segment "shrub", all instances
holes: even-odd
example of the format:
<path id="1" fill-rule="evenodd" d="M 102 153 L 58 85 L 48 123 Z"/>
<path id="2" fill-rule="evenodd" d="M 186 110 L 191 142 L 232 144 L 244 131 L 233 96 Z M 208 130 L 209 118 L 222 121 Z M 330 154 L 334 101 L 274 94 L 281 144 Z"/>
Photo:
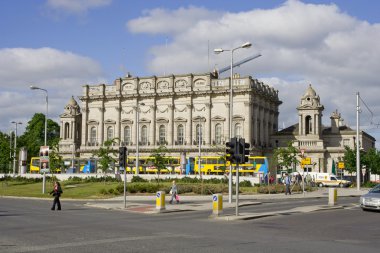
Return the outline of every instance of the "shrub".
<path id="1" fill-rule="evenodd" d="M 252 187 L 252 183 L 248 180 L 243 180 L 245 181 L 239 182 L 239 186 L 242 187 Z"/>
<path id="2" fill-rule="evenodd" d="M 139 176 L 133 176 L 131 180 L 131 183 L 143 182 L 147 182 L 149 181 Z"/>
<path id="3" fill-rule="evenodd" d="M 105 195 L 107 194 L 107 190 L 105 188 L 101 188 L 103 189 L 100 189 L 100 194 Z"/>

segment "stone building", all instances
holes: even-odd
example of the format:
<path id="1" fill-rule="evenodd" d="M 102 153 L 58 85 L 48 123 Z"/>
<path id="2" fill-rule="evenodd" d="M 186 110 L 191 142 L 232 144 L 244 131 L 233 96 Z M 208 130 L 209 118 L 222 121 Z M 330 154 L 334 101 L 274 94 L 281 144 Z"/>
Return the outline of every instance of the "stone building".
<path id="1" fill-rule="evenodd" d="M 230 78 L 219 79 L 215 73 L 175 75 L 157 77 L 137 77 L 127 76 L 123 78 L 116 79 L 112 85 L 83 85 L 83 94 L 79 98 L 81 102 L 81 109 L 72 97 L 60 118 L 61 122 L 61 140 L 59 146 L 60 153 L 67 159 L 73 156 L 87 158 L 107 140 L 118 138 L 114 149 L 125 145 L 132 156 L 138 151 L 141 156 L 148 156 L 155 149 L 161 145 L 165 145 L 168 149 L 168 155 L 178 156 L 184 152 L 188 156 L 197 156 L 201 144 L 202 156 L 219 156 L 225 152 L 225 142 L 229 140 L 229 110 Z M 232 124 L 234 136 L 242 137 L 251 144 L 253 154 L 261 155 L 263 148 L 271 146 L 270 136 L 278 130 L 278 124 L 279 106 L 281 102 L 278 97 L 278 91 L 249 76 L 245 78 L 235 74 L 233 81 L 233 117 Z"/>
<path id="2" fill-rule="evenodd" d="M 306 171 L 321 172 L 332 172 L 333 164 L 337 169 L 336 163 L 342 160 L 345 150 L 345 145 L 354 150 L 356 141 L 356 131 L 344 124 L 341 115 L 338 111 L 332 112 L 330 117 L 331 121 L 331 126 L 322 126 L 322 119 L 324 107 L 320 102 L 320 98 L 310 84 L 305 93 L 301 98 L 300 104 L 297 108 L 299 120 L 297 124 L 295 124 L 272 135 L 271 140 L 273 147 L 286 147 L 290 141 L 293 141 L 293 146 L 298 147 L 301 157 L 303 153 L 303 159 L 309 158 L 310 164 L 303 165 Z M 364 131 L 360 131 L 359 136 L 359 140 L 360 148 L 367 150 L 371 148 L 375 148 L 375 139 Z M 296 170 L 302 171 L 299 164 Z"/>

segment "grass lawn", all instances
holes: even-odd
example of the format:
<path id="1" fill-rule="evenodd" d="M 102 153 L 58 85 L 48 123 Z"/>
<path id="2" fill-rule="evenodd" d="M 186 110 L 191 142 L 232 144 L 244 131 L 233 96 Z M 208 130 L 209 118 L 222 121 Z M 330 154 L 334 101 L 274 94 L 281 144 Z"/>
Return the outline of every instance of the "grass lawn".
<path id="1" fill-rule="evenodd" d="M 114 188 L 120 183 L 114 182 L 100 182 L 82 183 L 65 185 L 65 181 L 61 183 L 63 191 L 61 198 L 84 199 L 99 199 L 110 198 L 116 195 L 105 195 L 100 193 L 102 188 L 108 191 L 110 188 Z M 45 194 L 42 193 L 42 183 L 28 183 L 28 184 L 16 182 L 6 182 L 2 181 L 0 184 L 0 196 L 9 196 L 30 197 L 47 198 L 51 198 L 51 195 L 49 193 L 53 188 L 53 182 L 46 182 L 46 187 Z"/>

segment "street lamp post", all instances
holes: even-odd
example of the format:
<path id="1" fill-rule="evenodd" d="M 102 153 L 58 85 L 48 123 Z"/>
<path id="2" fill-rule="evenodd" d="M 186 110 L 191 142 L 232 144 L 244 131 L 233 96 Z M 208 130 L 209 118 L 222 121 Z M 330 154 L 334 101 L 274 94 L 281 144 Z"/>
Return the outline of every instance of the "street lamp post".
<path id="1" fill-rule="evenodd" d="M 30 89 L 35 90 L 41 90 L 45 92 L 46 94 L 46 107 L 45 124 L 45 129 L 44 142 L 44 146 L 47 146 L 47 127 L 48 109 L 48 91 L 46 89 L 40 88 L 32 85 L 31 84 Z M 42 191 L 43 195 L 45 193 L 46 183 L 46 175 L 44 170 L 43 175 L 43 184 Z"/>
<path id="2" fill-rule="evenodd" d="M 46 89 L 40 88 L 32 85 L 31 84 L 30 89 L 35 90 L 41 90 L 46 92 L 46 107 L 45 124 L 45 130 L 44 141 L 44 145 L 47 146 L 47 126 L 48 110 L 48 91 Z"/>
<path id="3" fill-rule="evenodd" d="M 234 51 L 243 48 L 247 48 L 251 47 L 252 44 L 250 42 L 246 42 L 240 46 L 232 49 L 221 49 L 223 48 L 214 49 L 214 53 L 218 54 L 221 53 L 225 51 L 230 51 L 231 53 L 231 63 L 230 61 L 231 66 L 230 79 L 229 108 L 229 139 L 231 139 L 233 135 L 232 130 L 233 126 L 232 122 L 233 118 L 233 61 L 233 57 Z M 232 164 L 230 164 L 229 172 L 229 203 L 232 203 Z"/>
<path id="4" fill-rule="evenodd" d="M 13 175 L 15 175 L 16 171 L 16 156 L 17 140 L 17 125 L 19 124 L 23 124 L 20 122 L 12 121 L 11 123 L 15 124 L 15 134 L 14 149 L 13 165 Z"/>
<path id="5" fill-rule="evenodd" d="M 136 110 L 136 174 L 139 174 L 139 116 L 140 110 L 139 106 L 145 106 L 145 103 L 137 103 Z"/>
<path id="6" fill-rule="evenodd" d="M 10 145 L 10 149 L 9 147 L 10 152 L 9 161 L 9 171 L 11 170 L 12 164 L 11 159 L 12 161 L 12 131 L 10 131 L 9 135 Z"/>

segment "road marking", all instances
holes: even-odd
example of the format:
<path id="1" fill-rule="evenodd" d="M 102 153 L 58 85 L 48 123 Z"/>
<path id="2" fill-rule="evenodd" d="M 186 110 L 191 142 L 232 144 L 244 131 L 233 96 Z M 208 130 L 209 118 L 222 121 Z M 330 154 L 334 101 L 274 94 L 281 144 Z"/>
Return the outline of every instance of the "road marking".
<path id="1" fill-rule="evenodd" d="M 184 238 L 197 237 L 195 236 L 181 234 L 163 233 L 147 236 L 138 236 L 130 237 L 116 238 L 102 239 L 90 241 L 75 242 L 69 243 L 54 244 L 33 246 L 18 246 L 6 249 L 6 252 L 13 253 L 19 253 L 28 252 L 41 251 L 60 248 L 73 247 L 92 245 L 112 243 L 121 242 L 133 241 L 158 239 L 182 237 Z M 11 245 L 14 246 L 16 245 Z"/>

